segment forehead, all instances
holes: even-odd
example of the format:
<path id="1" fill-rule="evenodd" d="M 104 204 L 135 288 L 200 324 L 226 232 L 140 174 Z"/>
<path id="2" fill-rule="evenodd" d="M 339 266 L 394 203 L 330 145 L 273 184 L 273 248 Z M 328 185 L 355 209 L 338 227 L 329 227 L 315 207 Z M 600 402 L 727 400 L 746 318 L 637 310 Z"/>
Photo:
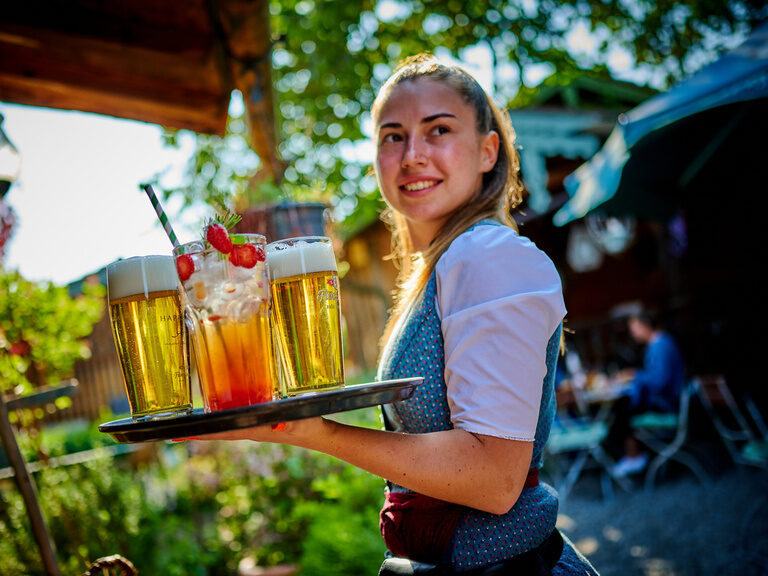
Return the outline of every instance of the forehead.
<path id="1" fill-rule="evenodd" d="M 474 121 L 475 112 L 453 87 L 443 82 L 426 78 L 420 78 L 412 80 L 408 80 L 393 87 L 384 101 L 377 119 L 377 127 L 386 124 L 393 123 L 404 124 L 408 122 L 420 122 L 437 114 L 452 114 L 461 120 Z"/>

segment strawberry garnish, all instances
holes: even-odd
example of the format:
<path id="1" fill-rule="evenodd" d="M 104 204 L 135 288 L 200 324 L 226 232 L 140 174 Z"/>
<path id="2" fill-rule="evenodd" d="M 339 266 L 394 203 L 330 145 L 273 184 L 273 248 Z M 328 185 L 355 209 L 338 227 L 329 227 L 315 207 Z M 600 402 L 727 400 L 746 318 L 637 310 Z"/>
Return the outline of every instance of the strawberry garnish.
<path id="1" fill-rule="evenodd" d="M 188 254 L 185 254 L 178 257 L 176 261 L 176 265 L 178 276 L 182 283 L 187 281 L 191 276 L 195 269 L 194 264 L 192 257 Z"/>
<path id="2" fill-rule="evenodd" d="M 226 227 L 218 222 L 213 222 L 206 227 L 206 239 L 215 249 L 224 254 L 229 254 L 232 250 L 232 243 Z"/>
<path id="3" fill-rule="evenodd" d="M 229 258 L 233 265 L 246 268 L 253 268 L 258 262 L 266 260 L 263 248 L 250 244 L 234 245 Z"/>

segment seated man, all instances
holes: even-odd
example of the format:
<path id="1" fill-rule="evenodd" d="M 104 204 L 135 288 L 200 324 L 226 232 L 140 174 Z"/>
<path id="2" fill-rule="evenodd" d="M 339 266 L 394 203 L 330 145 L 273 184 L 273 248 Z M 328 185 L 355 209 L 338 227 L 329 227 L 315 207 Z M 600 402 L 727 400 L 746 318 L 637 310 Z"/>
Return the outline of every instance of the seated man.
<path id="1" fill-rule="evenodd" d="M 641 472 L 647 464 L 648 456 L 640 450 L 639 444 L 633 435 L 630 423 L 632 415 L 650 411 L 672 413 L 678 410 L 679 398 L 685 379 L 685 367 L 682 355 L 673 337 L 663 329 L 656 317 L 646 312 L 640 312 L 628 317 L 628 327 L 631 335 L 635 341 L 646 345 L 643 368 L 636 371 L 624 372 L 623 376 L 631 381 L 631 388 L 628 396 L 619 400 L 614 407 L 614 418 L 609 437 L 609 443 L 623 443 L 624 454 L 614 468 L 614 472 L 621 476 Z"/>

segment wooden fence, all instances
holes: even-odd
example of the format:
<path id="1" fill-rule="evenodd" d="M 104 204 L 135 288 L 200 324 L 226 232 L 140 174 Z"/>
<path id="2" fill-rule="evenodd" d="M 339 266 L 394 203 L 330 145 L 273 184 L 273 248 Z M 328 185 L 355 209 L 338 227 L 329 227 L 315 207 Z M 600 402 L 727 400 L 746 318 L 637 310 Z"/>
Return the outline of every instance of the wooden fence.
<path id="1" fill-rule="evenodd" d="M 379 348 L 378 343 L 384 328 L 389 310 L 392 304 L 392 293 L 395 287 L 396 269 L 390 261 L 384 260 L 384 256 L 390 252 L 390 234 L 381 222 L 376 222 L 354 237 L 346 241 L 340 258 L 350 266 L 340 282 L 342 310 L 345 323 L 345 361 L 347 374 L 365 373 L 369 374 L 375 372 Z"/>

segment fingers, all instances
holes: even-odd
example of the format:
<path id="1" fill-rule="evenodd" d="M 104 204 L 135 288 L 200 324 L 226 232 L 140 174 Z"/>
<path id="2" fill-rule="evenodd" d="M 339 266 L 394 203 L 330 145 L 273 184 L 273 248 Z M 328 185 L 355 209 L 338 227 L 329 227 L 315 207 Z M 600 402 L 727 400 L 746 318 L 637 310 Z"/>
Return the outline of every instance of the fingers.
<path id="1" fill-rule="evenodd" d="M 312 416 L 312 418 L 268 424 L 247 428 L 202 434 L 196 437 L 181 438 L 174 441 L 195 440 L 248 440 L 299 445 L 305 438 L 316 438 L 322 425 L 322 418 Z M 282 434 L 274 434 L 277 432 Z"/>
<path id="2" fill-rule="evenodd" d="M 219 440 L 225 440 L 229 441 L 238 440 L 251 440 L 258 441 L 269 437 L 272 431 L 271 426 L 257 426 L 257 427 L 218 432 L 205 434 L 193 439 L 206 441 Z"/>

